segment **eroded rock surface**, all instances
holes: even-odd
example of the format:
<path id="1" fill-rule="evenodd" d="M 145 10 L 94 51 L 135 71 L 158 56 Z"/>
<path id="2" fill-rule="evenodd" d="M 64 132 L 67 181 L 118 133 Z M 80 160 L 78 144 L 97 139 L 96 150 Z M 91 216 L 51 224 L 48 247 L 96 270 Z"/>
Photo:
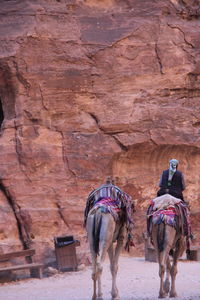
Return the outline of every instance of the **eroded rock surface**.
<path id="1" fill-rule="evenodd" d="M 143 248 L 142 233 L 145 227 L 145 213 L 149 200 L 155 196 L 161 171 L 168 167 L 168 160 L 173 157 L 180 160 L 180 169 L 184 172 L 187 186 L 184 197 L 191 202 L 191 219 L 198 242 L 199 236 L 199 219 L 200 205 L 199 201 L 200 125 L 200 40 L 199 36 L 200 24 L 199 1 L 172 1 L 88 0 L 51 0 L 23 1 L 2 1 L 0 11 L 1 18 L 0 25 L 1 40 L 0 47 L 0 111 L 1 133 L 0 169 L 1 187 L 0 201 L 1 207 L 0 252 L 29 247 L 37 248 L 38 259 L 48 262 L 54 259 L 54 250 L 53 237 L 72 234 L 81 241 L 81 246 L 78 250 L 80 260 L 84 261 L 85 241 L 85 234 L 82 224 L 86 197 L 93 188 L 102 183 L 108 174 L 118 178 L 118 184 L 126 191 L 132 195 L 136 203 L 135 253 Z"/>

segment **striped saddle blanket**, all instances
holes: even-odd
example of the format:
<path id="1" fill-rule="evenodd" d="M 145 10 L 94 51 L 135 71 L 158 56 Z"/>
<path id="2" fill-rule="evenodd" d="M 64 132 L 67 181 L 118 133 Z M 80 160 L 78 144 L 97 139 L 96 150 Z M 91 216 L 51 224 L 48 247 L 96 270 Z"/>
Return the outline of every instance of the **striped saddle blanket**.
<path id="1" fill-rule="evenodd" d="M 101 208 L 101 211 L 107 213 L 109 213 L 114 217 L 115 221 L 119 220 L 119 214 L 121 210 L 121 202 L 117 200 L 113 200 L 112 198 L 108 197 L 104 198 L 101 198 L 97 201 L 95 202 L 92 210 L 97 210 L 95 209 Z"/>
<path id="2" fill-rule="evenodd" d="M 176 220 L 175 216 L 177 215 L 176 212 L 175 208 L 171 207 L 167 208 L 169 209 L 155 211 L 152 215 L 152 223 L 155 224 L 159 224 L 163 222 L 168 225 L 173 226 L 171 227 L 176 227 Z"/>
<path id="3" fill-rule="evenodd" d="M 191 228 L 189 214 L 189 210 L 186 204 L 184 203 L 179 199 L 167 194 L 164 195 L 156 198 L 152 200 L 147 212 L 147 229 L 150 234 L 151 232 L 151 224 L 158 224 L 162 223 L 162 222 L 175 228 L 181 227 L 182 234 L 186 236 L 190 235 L 191 231 Z"/>

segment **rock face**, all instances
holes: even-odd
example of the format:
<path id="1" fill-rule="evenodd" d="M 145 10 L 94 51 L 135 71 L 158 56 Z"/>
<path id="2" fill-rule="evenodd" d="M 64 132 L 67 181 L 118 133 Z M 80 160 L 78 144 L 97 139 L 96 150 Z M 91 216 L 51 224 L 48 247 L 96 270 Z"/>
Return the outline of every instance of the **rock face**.
<path id="1" fill-rule="evenodd" d="M 160 175 L 163 169 L 168 168 L 168 160 L 174 157 L 180 160 L 180 169 L 184 172 L 187 188 L 184 194 L 191 204 L 191 217 L 194 233 L 199 241 L 200 189 L 199 183 L 200 143 L 200 41 L 199 37 L 200 23 L 199 1 L 125 0 L 51 0 L 23 1 L 2 1 L 0 12 L 1 16 L 0 31 L 1 35 L 0 52 L 0 121 L 1 125 L 0 178 L 1 191 L 0 196 L 0 252 L 30 247 L 36 248 L 39 260 L 46 262 L 55 260 L 53 238 L 62 235 L 73 235 L 80 240 L 82 246 L 78 249 L 79 259 L 83 261 L 85 246 L 85 232 L 82 226 L 85 203 L 88 193 L 104 181 L 106 176 L 110 175 L 118 178 L 118 185 L 133 196 L 136 204 L 135 229 L 136 252 L 143 248 L 142 233 L 145 227 L 145 212 L 150 199 L 155 196 Z"/>

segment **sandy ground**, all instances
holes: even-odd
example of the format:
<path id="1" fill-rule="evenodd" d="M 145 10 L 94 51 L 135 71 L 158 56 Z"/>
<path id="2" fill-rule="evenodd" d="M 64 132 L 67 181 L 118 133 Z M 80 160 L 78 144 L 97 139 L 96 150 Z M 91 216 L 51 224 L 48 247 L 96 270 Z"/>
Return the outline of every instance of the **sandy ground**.
<path id="1" fill-rule="evenodd" d="M 91 267 L 88 267 L 83 270 L 75 272 L 67 272 L 55 275 L 47 278 L 39 279 L 29 279 L 3 284 L 0 285 L 0 299 L 3 300 L 82 300 L 90 300 L 92 295 Z M 159 281 L 158 274 L 158 264 L 156 263 L 144 261 L 144 258 L 140 258 L 121 256 L 119 263 L 119 269 L 117 282 L 121 298 L 121 300 L 140 300 L 144 299 L 152 300 L 158 298 Z M 192 262 L 181 260 L 178 265 L 177 286 L 178 300 L 182 299 L 193 300 L 200 300 L 200 262 Z M 111 283 L 111 278 L 108 261 L 106 260 L 103 273 L 103 286 L 104 300 L 111 299 L 110 295 Z"/>

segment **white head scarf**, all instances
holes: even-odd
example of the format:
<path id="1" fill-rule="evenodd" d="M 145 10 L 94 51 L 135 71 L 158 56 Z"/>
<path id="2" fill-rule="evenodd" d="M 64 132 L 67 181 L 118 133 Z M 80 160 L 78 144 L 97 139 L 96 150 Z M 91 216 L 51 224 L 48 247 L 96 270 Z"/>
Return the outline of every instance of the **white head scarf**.
<path id="1" fill-rule="evenodd" d="M 179 164 L 179 161 L 175 159 L 171 159 L 169 162 L 170 165 L 169 170 L 168 182 L 171 182 L 172 179 L 175 172 L 176 172 L 178 164 Z"/>

